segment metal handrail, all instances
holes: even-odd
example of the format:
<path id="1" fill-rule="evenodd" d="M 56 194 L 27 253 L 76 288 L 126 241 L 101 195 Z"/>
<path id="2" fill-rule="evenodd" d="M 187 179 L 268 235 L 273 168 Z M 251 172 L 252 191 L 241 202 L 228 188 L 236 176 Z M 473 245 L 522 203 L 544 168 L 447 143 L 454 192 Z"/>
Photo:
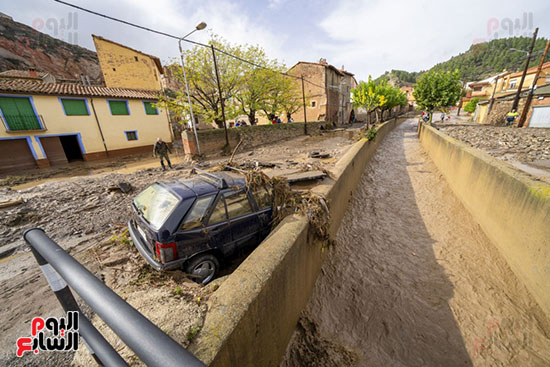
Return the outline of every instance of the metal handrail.
<path id="1" fill-rule="evenodd" d="M 50 285 L 65 310 L 78 310 L 78 306 L 68 286 L 72 288 L 90 307 L 118 336 L 147 366 L 155 367 L 188 366 L 204 366 L 204 364 L 145 317 L 104 284 L 49 237 L 39 228 L 33 228 L 26 231 L 23 235 L 25 240 L 30 247 Z M 128 366 L 125 362 L 81 312 L 78 319 L 85 327 L 81 327 L 79 331 L 89 347 L 92 354 L 98 363 L 107 366 Z"/>

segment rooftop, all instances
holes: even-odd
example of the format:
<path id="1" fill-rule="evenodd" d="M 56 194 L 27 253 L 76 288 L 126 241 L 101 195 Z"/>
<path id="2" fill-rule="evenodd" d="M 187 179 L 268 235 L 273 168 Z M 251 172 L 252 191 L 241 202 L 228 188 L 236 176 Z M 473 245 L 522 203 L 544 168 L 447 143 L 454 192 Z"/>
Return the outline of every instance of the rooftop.
<path id="1" fill-rule="evenodd" d="M 7 93 L 40 94 L 47 95 L 70 96 L 109 97 L 135 99 L 158 99 L 159 91 L 134 89 L 105 87 L 101 86 L 91 86 L 79 84 L 57 83 L 44 83 L 40 81 L 25 79 L 0 79 L 0 93 Z"/>
<path id="2" fill-rule="evenodd" d="M 527 74 L 530 74 L 535 73 L 538 67 L 538 65 L 533 67 L 532 67 L 527 70 Z M 520 77 L 522 76 L 523 72 L 524 71 L 520 71 L 510 75 L 511 78 Z M 550 69 L 550 62 L 547 62 L 542 65 L 542 70 L 549 69 Z"/>

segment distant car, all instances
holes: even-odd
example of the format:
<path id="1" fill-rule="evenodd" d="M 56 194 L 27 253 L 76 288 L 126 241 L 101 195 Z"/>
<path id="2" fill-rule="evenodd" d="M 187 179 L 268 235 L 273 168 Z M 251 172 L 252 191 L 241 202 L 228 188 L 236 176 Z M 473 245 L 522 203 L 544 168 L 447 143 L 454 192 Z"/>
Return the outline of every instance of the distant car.
<path id="1" fill-rule="evenodd" d="M 218 272 L 221 262 L 245 248 L 257 246 L 269 233 L 272 214 L 271 192 L 263 188 L 255 192 L 248 189 L 243 174 L 232 172 L 223 172 L 209 173 L 201 172 L 191 179 L 157 182 L 152 184 L 135 197 L 132 204 L 133 214 L 128 224 L 129 232 L 133 242 L 140 253 L 153 268 L 160 271 L 165 270 L 181 269 L 194 277 L 195 281 L 205 284 L 211 281 Z"/>

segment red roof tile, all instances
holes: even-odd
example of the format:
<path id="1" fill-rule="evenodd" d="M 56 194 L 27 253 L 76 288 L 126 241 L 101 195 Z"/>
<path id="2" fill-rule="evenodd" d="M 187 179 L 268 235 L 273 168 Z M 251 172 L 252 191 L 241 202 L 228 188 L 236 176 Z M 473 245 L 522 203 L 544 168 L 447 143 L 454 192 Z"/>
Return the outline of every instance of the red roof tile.
<path id="1" fill-rule="evenodd" d="M 0 79 L 0 93 L 15 93 L 34 94 L 78 96 L 105 97 L 136 99 L 158 99 L 159 91 L 121 88 L 104 87 L 100 86 L 87 86 L 79 84 L 49 83 L 45 83 L 32 80 L 18 79 Z"/>

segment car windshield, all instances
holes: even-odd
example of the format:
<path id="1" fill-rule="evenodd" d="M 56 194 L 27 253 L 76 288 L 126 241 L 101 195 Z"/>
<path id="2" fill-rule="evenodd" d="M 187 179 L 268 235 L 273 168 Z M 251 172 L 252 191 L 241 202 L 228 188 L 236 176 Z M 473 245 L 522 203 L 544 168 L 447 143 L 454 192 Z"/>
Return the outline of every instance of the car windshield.
<path id="1" fill-rule="evenodd" d="M 142 214 L 144 219 L 145 219 L 156 229 L 160 228 L 170 214 L 177 205 L 179 201 L 177 197 L 162 186 L 155 183 L 137 195 L 134 201 L 134 205 Z"/>

